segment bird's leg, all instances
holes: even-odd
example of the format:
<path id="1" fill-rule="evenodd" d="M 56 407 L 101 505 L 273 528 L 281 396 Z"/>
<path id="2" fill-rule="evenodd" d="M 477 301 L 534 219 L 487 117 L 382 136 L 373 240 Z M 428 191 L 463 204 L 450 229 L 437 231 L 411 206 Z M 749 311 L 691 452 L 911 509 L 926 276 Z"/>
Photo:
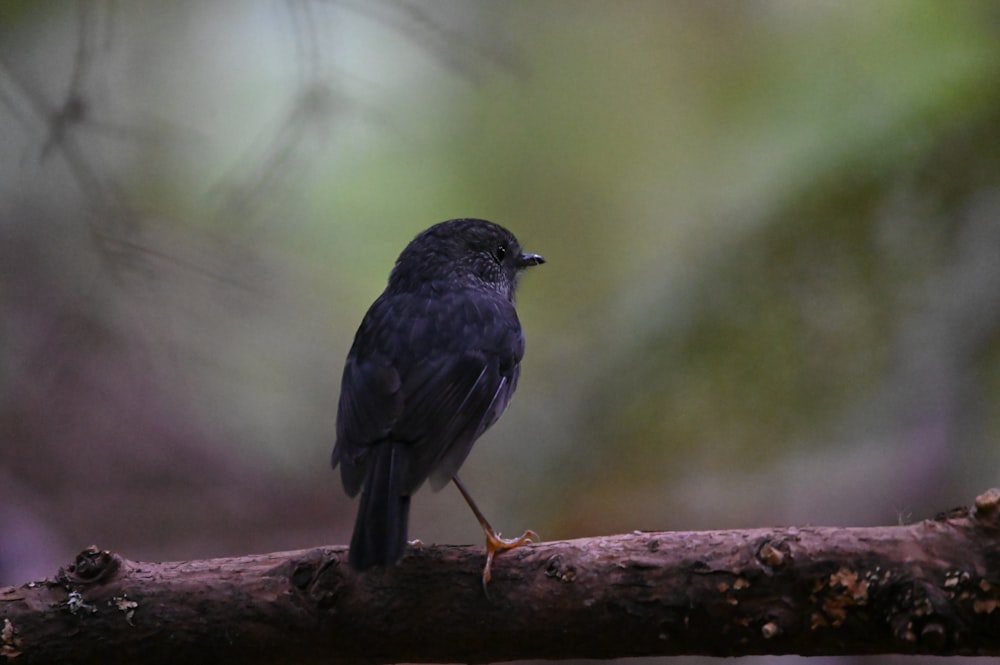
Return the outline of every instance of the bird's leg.
<path id="1" fill-rule="evenodd" d="M 483 589 L 485 593 L 487 585 L 491 578 L 491 567 L 496 552 L 515 548 L 533 542 L 540 541 L 539 536 L 532 530 L 525 531 L 520 537 L 512 539 L 504 539 L 493 528 L 477 506 L 466 488 L 456 474 L 452 480 L 475 515 L 485 534 L 487 555 L 486 561 L 482 576 Z"/>

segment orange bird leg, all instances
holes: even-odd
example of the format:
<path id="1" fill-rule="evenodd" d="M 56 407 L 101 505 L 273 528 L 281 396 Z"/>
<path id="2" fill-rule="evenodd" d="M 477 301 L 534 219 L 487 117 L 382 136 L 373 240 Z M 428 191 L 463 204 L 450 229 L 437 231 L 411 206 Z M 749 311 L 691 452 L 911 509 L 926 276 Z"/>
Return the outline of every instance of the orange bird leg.
<path id="1" fill-rule="evenodd" d="M 453 481 L 467 503 L 475 515 L 485 534 L 487 555 L 486 561 L 482 576 L 482 581 L 484 593 L 491 578 L 491 568 L 494 557 L 497 552 L 516 548 L 529 543 L 540 541 L 539 536 L 532 530 L 525 531 L 520 537 L 512 539 L 501 538 L 499 533 L 494 530 L 477 506 L 462 482 L 457 475 L 453 477 Z"/>

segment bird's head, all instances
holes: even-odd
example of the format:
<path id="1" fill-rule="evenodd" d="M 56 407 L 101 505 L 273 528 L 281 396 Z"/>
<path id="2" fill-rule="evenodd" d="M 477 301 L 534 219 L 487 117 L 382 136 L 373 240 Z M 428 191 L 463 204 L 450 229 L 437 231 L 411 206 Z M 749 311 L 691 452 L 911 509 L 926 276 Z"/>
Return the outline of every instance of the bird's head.
<path id="1" fill-rule="evenodd" d="M 545 259 L 540 255 L 523 252 L 515 236 L 500 225 L 482 219 L 454 219 L 434 225 L 417 236 L 401 253 L 390 277 L 390 285 L 405 289 L 411 289 L 430 282 L 458 288 L 469 287 L 494 289 L 512 300 L 520 272 L 528 267 L 544 263 Z"/>

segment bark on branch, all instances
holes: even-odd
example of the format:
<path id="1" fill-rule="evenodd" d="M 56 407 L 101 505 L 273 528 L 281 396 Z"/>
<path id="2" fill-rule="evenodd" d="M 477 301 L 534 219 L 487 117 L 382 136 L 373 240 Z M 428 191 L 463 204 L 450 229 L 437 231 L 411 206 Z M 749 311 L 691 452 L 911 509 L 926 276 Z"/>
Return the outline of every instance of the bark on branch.
<path id="1" fill-rule="evenodd" d="M 0 590 L 0 662 L 29 665 L 40 663 L 143 663 L 484 662 L 514 659 L 593 658 L 658 655 L 837 654 L 902 653 L 1000 655 L 1000 489 L 978 496 L 975 506 L 911 525 L 870 528 L 803 527 L 701 532 L 645 533 L 544 543 L 506 552 L 497 558 L 487 599 L 480 585 L 481 547 L 413 547 L 398 566 L 359 575 L 347 568 L 345 547 L 334 547 L 211 560 L 164 563 L 133 562 L 91 547 L 53 579 Z"/>

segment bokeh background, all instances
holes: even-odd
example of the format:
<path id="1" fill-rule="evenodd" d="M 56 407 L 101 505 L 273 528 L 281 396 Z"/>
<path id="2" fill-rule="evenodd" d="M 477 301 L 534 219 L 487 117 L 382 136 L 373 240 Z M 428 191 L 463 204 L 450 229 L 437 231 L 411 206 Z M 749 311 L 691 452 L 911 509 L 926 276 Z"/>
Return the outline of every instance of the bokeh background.
<path id="1" fill-rule="evenodd" d="M 1000 480 L 1000 8 L 990 0 L 559 2 L 296 0 L 219 1 L 3 0 L 0 4 L 0 585 L 45 577 L 92 542 L 138 560 L 197 558 L 347 542 L 355 511 L 329 467 L 342 362 L 361 316 L 381 290 L 397 253 L 421 229 L 447 218 L 477 215 L 502 223 L 549 262 L 523 279 L 518 304 L 528 343 L 519 391 L 506 416 L 479 442 L 462 474 L 493 524 L 510 536 L 530 526 L 548 540 L 648 529 L 710 529 L 805 523 L 860 526 L 920 520 L 970 500 Z M 410 530 L 424 542 L 479 543 L 482 534 L 456 490 L 417 495 Z"/>

